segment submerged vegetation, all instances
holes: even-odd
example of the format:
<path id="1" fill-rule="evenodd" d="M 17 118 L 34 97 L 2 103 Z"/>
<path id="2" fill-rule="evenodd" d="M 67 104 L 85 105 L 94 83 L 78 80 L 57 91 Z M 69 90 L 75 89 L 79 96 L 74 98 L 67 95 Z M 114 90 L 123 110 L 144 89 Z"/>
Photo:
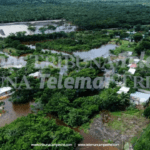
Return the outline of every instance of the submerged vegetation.
<path id="1" fill-rule="evenodd" d="M 73 52 L 80 51 L 88 51 L 92 49 L 97 48 L 108 43 L 119 45 L 115 50 L 110 50 L 111 54 L 115 55 L 115 59 L 119 58 L 119 53 L 133 52 L 132 56 L 139 56 L 144 50 L 147 58 L 150 53 L 150 27 L 143 24 L 149 24 L 150 11 L 149 6 L 140 5 L 140 1 L 136 5 L 132 0 L 129 5 L 123 1 L 103 1 L 97 0 L 87 2 L 83 0 L 76 0 L 72 1 L 66 0 L 62 1 L 40 0 L 35 1 L 27 0 L 22 1 L 12 0 L 0 1 L 0 8 L 2 13 L 0 15 L 0 23 L 19 21 L 30 21 L 54 19 L 65 19 L 72 24 L 76 25 L 78 28 L 77 32 L 66 33 L 64 32 L 57 32 L 49 34 L 45 34 L 46 29 L 54 30 L 57 28 L 52 25 L 42 27 L 39 29 L 42 34 L 27 35 L 23 32 L 12 34 L 6 38 L 0 40 L 0 50 L 12 56 L 21 56 L 24 54 L 31 54 L 23 58 L 27 61 L 26 66 L 20 69 L 16 68 L 6 69 L 0 67 L 0 77 L 7 76 L 13 81 L 17 76 L 17 84 L 11 85 L 13 93 L 9 100 L 13 103 L 17 104 L 26 103 L 33 100 L 39 105 L 40 112 L 36 114 L 31 114 L 26 117 L 19 118 L 12 123 L 0 129 L 0 150 L 21 149 L 49 149 L 49 147 L 32 147 L 31 144 L 38 144 L 43 143 L 56 144 L 69 144 L 79 143 L 82 139 L 81 135 L 68 127 L 58 126 L 54 120 L 50 120 L 43 114 L 50 114 L 58 118 L 70 127 L 76 127 L 80 126 L 80 129 L 84 129 L 87 133 L 93 120 L 94 116 L 101 118 L 100 111 L 107 110 L 114 118 L 106 125 L 114 130 L 119 130 L 123 133 L 127 132 L 137 136 L 136 129 L 140 133 L 145 127 L 146 129 L 138 140 L 136 136 L 133 140 L 135 150 L 149 149 L 149 138 L 150 126 L 146 128 L 150 113 L 149 106 L 145 110 L 139 110 L 132 106 L 130 102 L 130 94 L 136 91 L 133 80 L 127 78 L 126 86 L 130 87 L 129 93 L 116 94 L 120 87 L 112 80 L 109 85 L 102 89 L 98 89 L 94 88 L 88 89 L 85 84 L 82 89 L 80 80 L 78 88 L 73 87 L 71 90 L 64 87 L 51 89 L 46 85 L 49 83 L 47 76 L 44 82 L 44 88 L 40 90 L 40 78 L 35 78 L 28 75 L 30 74 L 39 71 L 43 74 L 49 74 L 58 80 L 60 75 L 60 69 L 57 58 L 62 57 L 61 67 L 66 65 L 65 55 L 54 53 L 48 50 L 57 50 L 57 52 L 64 52 L 68 53 L 74 58 Z M 111 64 L 107 58 L 99 57 L 91 61 L 84 61 L 79 58 L 79 65 L 68 69 L 62 77 L 62 85 L 64 85 L 66 78 L 71 77 L 75 80 L 78 77 L 89 77 L 92 83 L 95 78 L 104 75 L 104 70 L 111 70 Z M 113 62 L 116 75 L 112 76 L 115 81 L 123 81 L 122 74 L 129 74 L 127 65 L 133 60 L 127 58 L 124 68 L 121 61 Z M 149 67 L 143 64 L 143 68 L 137 67 L 135 74 L 131 77 L 138 76 L 145 77 L 149 75 Z M 41 69 L 35 68 L 35 64 L 39 64 L 48 61 L 52 64 Z M 31 89 L 27 89 L 26 84 L 21 80 L 25 76 L 29 82 Z M 35 49 L 32 49 L 24 44 L 34 42 Z M 70 147 L 61 147 L 57 149 L 62 149 L 75 150 L 74 146 Z M 0 79 L 0 86 L 8 86 L 6 79 L 3 84 Z M 35 32 L 35 27 L 29 25 L 28 30 Z M 68 55 L 68 68 L 72 64 L 71 60 Z M 100 68 L 93 62 L 99 60 Z M 35 55 L 39 55 L 39 60 L 36 62 Z M 4 54 L 0 54 L 0 57 L 8 57 Z M 108 144 L 114 141 L 107 140 Z M 144 84 L 146 87 L 146 80 L 144 80 Z M 116 30 L 107 28 L 117 28 Z M 77 64 L 77 59 L 73 62 Z M 89 68 L 92 63 L 93 68 Z M 53 150 L 58 148 L 52 147 Z M 47 48 L 47 51 L 42 51 Z"/>

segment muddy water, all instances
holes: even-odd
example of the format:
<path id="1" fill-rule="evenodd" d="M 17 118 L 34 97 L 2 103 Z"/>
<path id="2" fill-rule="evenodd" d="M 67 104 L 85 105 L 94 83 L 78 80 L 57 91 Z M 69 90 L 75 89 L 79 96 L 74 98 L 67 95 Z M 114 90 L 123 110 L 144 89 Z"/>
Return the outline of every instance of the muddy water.
<path id="1" fill-rule="evenodd" d="M 56 120 L 57 125 L 65 126 L 70 128 L 76 131 L 77 132 L 79 132 L 83 137 L 84 139 L 78 144 L 107 144 L 102 141 L 98 139 L 97 139 L 91 135 L 89 134 L 84 133 L 83 130 L 79 130 L 79 127 L 73 128 L 69 126 L 62 121 L 60 120 L 56 117 L 50 114 L 46 115 L 50 118 L 52 118 Z M 115 147 L 107 146 L 106 147 L 98 146 L 100 147 L 96 146 L 77 146 L 76 150 L 119 150 Z"/>
<path id="2" fill-rule="evenodd" d="M 33 113 L 31 111 L 30 105 L 35 103 L 33 102 L 32 102 L 24 104 L 13 104 L 7 100 L 9 100 L 9 98 L 8 98 L 4 100 L 1 100 L 5 102 L 4 109 L 7 112 L 1 116 L 0 119 L 0 127 L 2 127 L 6 125 L 4 124 L 8 124 L 15 120 L 19 117 L 23 116 L 27 116 L 29 113 Z M 82 135 L 84 139 L 82 140 L 80 144 L 107 144 L 97 139 L 89 134 L 84 133 L 83 130 L 79 130 L 79 127 L 75 128 L 70 127 L 56 117 L 50 114 L 48 114 L 47 117 L 52 118 L 56 120 L 57 125 L 65 126 L 70 128 L 78 132 Z M 81 146 L 75 145 L 77 146 L 76 150 L 118 150 L 117 148 L 108 146 L 106 147 L 99 146 L 101 147 L 95 146 Z"/>
<path id="3" fill-rule="evenodd" d="M 14 104 L 8 100 L 10 99 L 8 98 L 4 100 L 0 100 L 4 102 L 5 102 L 4 109 L 6 112 L 7 113 L 2 114 L 2 116 L 0 118 L 0 127 L 2 127 L 6 125 L 4 124 L 8 124 L 15 120 L 19 117 L 23 116 L 27 116 L 30 112 L 31 114 L 31 110 L 30 105 L 35 103 L 33 102 L 32 102 L 24 104 Z"/>

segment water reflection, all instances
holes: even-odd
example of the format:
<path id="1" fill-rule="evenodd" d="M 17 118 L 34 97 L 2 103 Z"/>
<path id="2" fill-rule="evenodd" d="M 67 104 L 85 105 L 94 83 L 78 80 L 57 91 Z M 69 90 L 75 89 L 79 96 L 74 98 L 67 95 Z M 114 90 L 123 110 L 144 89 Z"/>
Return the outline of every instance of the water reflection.
<path id="1" fill-rule="evenodd" d="M 58 125 L 59 125 L 71 128 L 72 129 L 75 131 L 80 133 L 83 137 L 83 140 L 78 144 L 107 144 L 102 141 L 96 138 L 89 134 L 83 132 L 83 130 L 80 130 L 79 127 L 73 128 L 69 126 L 62 121 L 56 117 L 50 114 L 46 115 L 51 119 L 55 119 L 57 124 Z M 75 145 L 79 147 L 76 148 L 76 150 L 119 150 L 115 147 L 107 146 L 108 147 L 96 146 L 81 146 Z"/>
<path id="2" fill-rule="evenodd" d="M 30 102 L 25 104 L 12 104 L 12 102 L 8 101 L 9 99 L 10 98 L 3 100 L 5 103 L 4 108 L 7 112 L 0 117 L 0 127 L 6 126 L 5 125 L 10 123 L 15 120 L 19 117 L 23 116 L 27 116 L 29 113 L 33 113 L 31 111 L 30 105 L 32 104 L 35 105 L 35 103 L 34 102 Z M 65 126 L 70 128 L 77 132 L 78 132 L 83 136 L 83 140 L 79 143 L 82 144 L 106 144 L 98 139 L 89 134 L 84 133 L 83 130 L 79 130 L 79 127 L 75 128 L 73 128 L 69 126 L 62 121 L 56 117 L 50 114 L 48 114 L 47 117 L 49 117 L 51 119 L 55 119 L 57 125 Z M 99 146 L 101 147 L 95 146 L 79 146 L 75 149 L 78 150 L 110 150 L 118 150 L 117 148 L 108 146 L 106 147 Z"/>
<path id="3" fill-rule="evenodd" d="M 31 110 L 30 105 L 33 104 L 34 104 L 34 102 L 30 102 L 25 104 L 14 104 L 8 100 L 10 99 L 8 98 L 4 100 L 0 100 L 4 102 L 5 102 L 4 109 L 6 112 L 7 113 L 3 114 L 2 115 L 0 118 L 0 127 L 2 127 L 6 125 L 4 124 L 8 124 L 15 120 L 19 117 L 23 116 L 27 116 L 30 112 L 31 114 Z"/>
<path id="4" fill-rule="evenodd" d="M 94 49 L 89 50 L 91 51 L 81 52 L 76 52 L 72 53 L 76 56 L 78 56 L 82 59 L 87 60 L 92 60 L 98 57 L 108 57 L 109 55 L 109 50 L 114 50 L 117 46 L 118 45 L 110 44 L 106 44 L 108 45 L 104 45 L 97 49 L 96 48 Z"/>

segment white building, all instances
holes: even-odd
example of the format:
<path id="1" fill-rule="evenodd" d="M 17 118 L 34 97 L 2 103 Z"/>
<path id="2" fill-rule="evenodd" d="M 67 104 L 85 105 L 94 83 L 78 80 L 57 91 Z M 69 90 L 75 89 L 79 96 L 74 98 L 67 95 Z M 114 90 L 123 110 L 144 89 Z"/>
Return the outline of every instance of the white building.
<path id="1" fill-rule="evenodd" d="M 36 72 L 28 75 L 34 77 L 36 78 L 39 78 L 41 74 L 40 72 Z"/>
<path id="2" fill-rule="evenodd" d="M 4 88 L 0 88 L 0 97 L 3 96 L 10 94 L 10 92 L 12 88 L 10 87 L 2 87 Z"/>
<path id="3" fill-rule="evenodd" d="M 132 74 L 134 74 L 136 70 L 136 69 L 131 68 L 127 71 L 130 72 Z"/>
<path id="4" fill-rule="evenodd" d="M 134 59 L 134 63 L 138 64 L 137 63 L 141 60 L 139 59 Z"/>
<path id="5" fill-rule="evenodd" d="M 119 94 L 124 93 L 126 93 L 131 89 L 127 87 L 122 86 L 124 87 L 121 87 L 117 93 Z"/>
<path id="6" fill-rule="evenodd" d="M 148 94 L 140 92 L 135 92 L 137 93 L 131 93 L 130 98 L 131 102 L 132 102 L 138 105 L 144 103 L 148 102 L 150 97 L 150 94 Z"/>

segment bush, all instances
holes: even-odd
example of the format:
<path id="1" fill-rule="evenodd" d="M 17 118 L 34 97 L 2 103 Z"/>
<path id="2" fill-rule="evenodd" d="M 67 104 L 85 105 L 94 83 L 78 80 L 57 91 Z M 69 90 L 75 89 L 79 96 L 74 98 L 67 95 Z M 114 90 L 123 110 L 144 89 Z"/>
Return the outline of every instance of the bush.
<path id="1" fill-rule="evenodd" d="M 144 116 L 148 118 L 150 118 L 150 106 L 148 107 L 144 110 Z"/>
<path id="2" fill-rule="evenodd" d="M 132 143 L 134 144 L 135 142 L 134 150 L 149 150 L 150 146 L 150 141 L 149 143 L 150 139 L 150 125 L 147 125 L 149 126 L 145 129 L 144 130 L 142 135 L 139 139 L 135 137 L 136 138 L 134 138 Z"/>
<path id="3" fill-rule="evenodd" d="M 52 25 L 48 25 L 47 29 L 55 30 L 56 28 L 56 27 Z"/>
<path id="4" fill-rule="evenodd" d="M 5 126 L 5 127 L 0 128 L 0 136 L 1 134 L 0 141 L 0 149 L 3 150 L 29 150 L 38 149 L 31 145 L 32 144 L 37 144 L 41 143 L 50 144 L 66 144 L 70 143 L 70 144 L 74 145 L 74 143 L 78 143 L 82 140 L 82 136 L 78 133 L 71 129 L 67 127 L 61 126 L 56 125 L 56 124 L 55 120 L 51 119 L 45 118 L 42 112 L 38 112 L 38 115 L 31 114 L 26 117 L 21 117 L 16 120 L 10 124 Z M 64 149 L 61 147 L 56 149 L 59 150 L 74 150 L 74 146 L 70 146 L 72 147 L 65 147 Z M 51 149 L 50 147 L 46 146 L 44 147 L 40 146 L 37 148 L 40 150 L 47 150 Z"/>
<path id="5" fill-rule="evenodd" d="M 126 110 L 136 110 L 136 104 L 132 103 L 131 103 L 129 107 L 126 108 Z"/>
<path id="6" fill-rule="evenodd" d="M 110 82 L 109 84 L 109 88 L 115 88 L 116 87 L 116 83 L 114 82 Z"/>
<path id="7" fill-rule="evenodd" d="M 34 32 L 36 29 L 37 28 L 33 26 L 29 26 L 28 29 L 29 30 Z"/>

